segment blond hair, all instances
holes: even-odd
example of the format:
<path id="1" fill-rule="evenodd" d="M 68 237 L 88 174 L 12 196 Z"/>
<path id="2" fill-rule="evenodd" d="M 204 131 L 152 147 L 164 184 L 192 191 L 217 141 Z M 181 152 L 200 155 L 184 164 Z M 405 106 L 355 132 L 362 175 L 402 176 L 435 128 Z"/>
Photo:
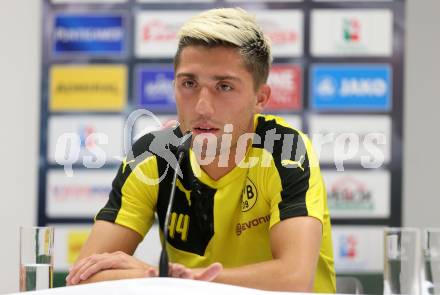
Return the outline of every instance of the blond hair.
<path id="1" fill-rule="evenodd" d="M 200 45 L 208 47 L 222 46 L 227 47 L 237 48 L 241 56 L 248 71 L 252 74 L 254 82 L 255 89 L 267 82 L 267 79 L 272 60 L 270 45 L 268 38 L 263 33 L 261 29 L 256 22 L 256 18 L 241 8 L 219 8 L 209 10 L 196 15 L 183 25 L 178 34 L 179 40 L 178 48 L 174 60 L 174 65 L 175 71 L 178 66 L 181 52 L 186 47 Z"/>

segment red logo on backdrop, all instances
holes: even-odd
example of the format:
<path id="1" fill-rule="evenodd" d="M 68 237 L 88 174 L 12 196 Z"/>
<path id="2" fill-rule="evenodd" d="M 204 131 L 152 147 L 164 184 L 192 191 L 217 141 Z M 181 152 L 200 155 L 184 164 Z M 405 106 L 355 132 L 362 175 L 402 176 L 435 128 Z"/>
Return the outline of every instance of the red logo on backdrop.
<path id="1" fill-rule="evenodd" d="M 268 83 L 270 86 L 272 91 L 270 100 L 266 106 L 266 110 L 272 111 L 283 110 L 294 110 L 292 111 L 300 110 L 301 106 L 301 68 L 297 65 L 273 65 L 269 74 Z"/>
<path id="2" fill-rule="evenodd" d="M 346 236 L 341 236 L 340 239 L 340 244 L 339 253 L 342 258 L 351 259 L 355 259 L 357 255 L 357 248 L 358 242 L 357 238 L 353 235 L 348 235 Z"/>
<path id="3" fill-rule="evenodd" d="M 287 23 L 281 24 L 280 25 L 279 20 L 275 21 L 276 20 L 269 18 L 259 20 L 262 27 L 266 36 L 271 40 L 272 46 L 283 46 L 298 43 L 300 37 L 298 31 Z"/>
<path id="4" fill-rule="evenodd" d="M 361 22 L 357 19 L 352 18 L 354 19 L 344 19 L 343 24 L 343 39 L 349 42 L 356 42 L 360 41 Z"/>
<path id="5" fill-rule="evenodd" d="M 357 179 L 349 176 L 345 176 L 347 177 L 343 177 L 331 185 L 328 190 L 328 198 L 335 201 L 356 202 L 363 202 L 367 201 L 370 202 L 372 197 L 371 189 L 368 189 L 367 185 Z"/>
<path id="6" fill-rule="evenodd" d="M 153 20 L 144 24 L 142 31 L 142 37 L 143 41 L 152 42 L 156 42 L 171 41 L 176 39 L 177 35 L 176 31 L 171 28 L 170 25 L 159 20 Z"/>
<path id="7" fill-rule="evenodd" d="M 276 46 L 288 44 L 293 43 L 297 43 L 299 38 L 297 32 L 291 31 L 268 31 L 270 32 L 266 32 L 266 34 L 269 38 L 273 45 Z"/>
<path id="8" fill-rule="evenodd" d="M 78 185 L 72 184 L 74 185 L 55 185 L 50 188 L 50 190 L 57 201 L 64 201 L 68 199 L 72 199 L 77 200 L 85 199 L 85 200 L 94 198 L 99 199 L 104 199 L 108 198 L 108 195 L 111 190 L 111 188 L 106 185 Z"/>

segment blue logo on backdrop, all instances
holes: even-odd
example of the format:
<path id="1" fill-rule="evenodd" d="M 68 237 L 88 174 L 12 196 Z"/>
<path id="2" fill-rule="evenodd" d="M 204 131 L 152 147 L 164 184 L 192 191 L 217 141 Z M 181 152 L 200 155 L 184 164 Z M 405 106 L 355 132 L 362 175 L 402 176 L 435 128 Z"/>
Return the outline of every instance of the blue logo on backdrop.
<path id="1" fill-rule="evenodd" d="M 105 55 L 123 55 L 125 48 L 125 38 L 124 17 L 121 15 L 101 15 L 83 14 L 81 15 L 57 15 L 55 19 L 55 27 L 53 33 L 53 49 L 55 54 L 82 54 Z"/>
<path id="2" fill-rule="evenodd" d="M 149 110 L 175 111 L 176 110 L 173 87 L 174 71 L 172 66 L 144 66 L 137 69 L 137 88 L 138 106 L 144 107 Z"/>
<path id="3" fill-rule="evenodd" d="M 389 110 L 391 106 L 391 97 L 392 87 L 391 68 L 387 65 L 348 65 L 317 65 L 312 67 L 311 74 L 311 104 L 314 109 L 321 110 L 360 110 L 383 111 Z"/>

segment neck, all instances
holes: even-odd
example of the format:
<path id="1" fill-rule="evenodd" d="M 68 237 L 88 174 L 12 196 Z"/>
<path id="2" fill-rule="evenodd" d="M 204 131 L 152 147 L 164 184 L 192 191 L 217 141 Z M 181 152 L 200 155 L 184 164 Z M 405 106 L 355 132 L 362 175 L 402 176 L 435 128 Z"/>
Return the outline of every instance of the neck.
<path id="1" fill-rule="evenodd" d="M 245 158 L 248 150 L 252 144 L 252 140 L 246 142 L 245 147 L 237 145 L 231 148 L 229 155 L 225 154 L 221 151 L 216 155 L 214 157 L 212 161 L 206 161 L 210 163 L 208 164 L 200 165 L 203 170 L 214 180 L 217 180 L 229 173 L 232 170 Z M 249 122 L 247 132 L 253 132 L 254 128 L 254 123 L 253 118 Z"/>
<path id="2" fill-rule="evenodd" d="M 238 151 L 237 148 L 233 149 L 230 153 L 229 156 L 225 155 L 216 155 L 213 160 L 208 163 L 210 164 L 201 165 L 201 167 L 213 180 L 217 180 L 224 176 L 236 167 L 238 163 L 244 159 L 246 155 L 246 152 L 251 144 L 247 144 L 246 148 L 242 151 Z M 225 160 L 224 157 L 228 157 L 227 164 Z"/>

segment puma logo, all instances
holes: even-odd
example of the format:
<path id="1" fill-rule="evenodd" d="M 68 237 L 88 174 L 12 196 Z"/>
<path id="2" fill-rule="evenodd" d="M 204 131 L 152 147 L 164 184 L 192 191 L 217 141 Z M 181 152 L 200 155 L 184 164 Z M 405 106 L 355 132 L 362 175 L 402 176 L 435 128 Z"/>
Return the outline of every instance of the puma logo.
<path id="1" fill-rule="evenodd" d="M 126 167 L 128 164 L 135 162 L 135 160 L 126 161 L 128 160 L 125 158 L 124 158 L 122 162 L 123 166 L 122 167 L 122 173 L 125 173 Z"/>
<path id="2" fill-rule="evenodd" d="M 291 168 L 287 166 L 293 166 L 297 168 L 300 168 L 304 173 L 304 169 L 302 165 L 303 165 L 304 159 L 303 160 L 304 156 L 302 154 L 300 158 L 298 161 L 295 161 L 287 159 L 281 161 L 281 165 L 287 168 Z"/>

